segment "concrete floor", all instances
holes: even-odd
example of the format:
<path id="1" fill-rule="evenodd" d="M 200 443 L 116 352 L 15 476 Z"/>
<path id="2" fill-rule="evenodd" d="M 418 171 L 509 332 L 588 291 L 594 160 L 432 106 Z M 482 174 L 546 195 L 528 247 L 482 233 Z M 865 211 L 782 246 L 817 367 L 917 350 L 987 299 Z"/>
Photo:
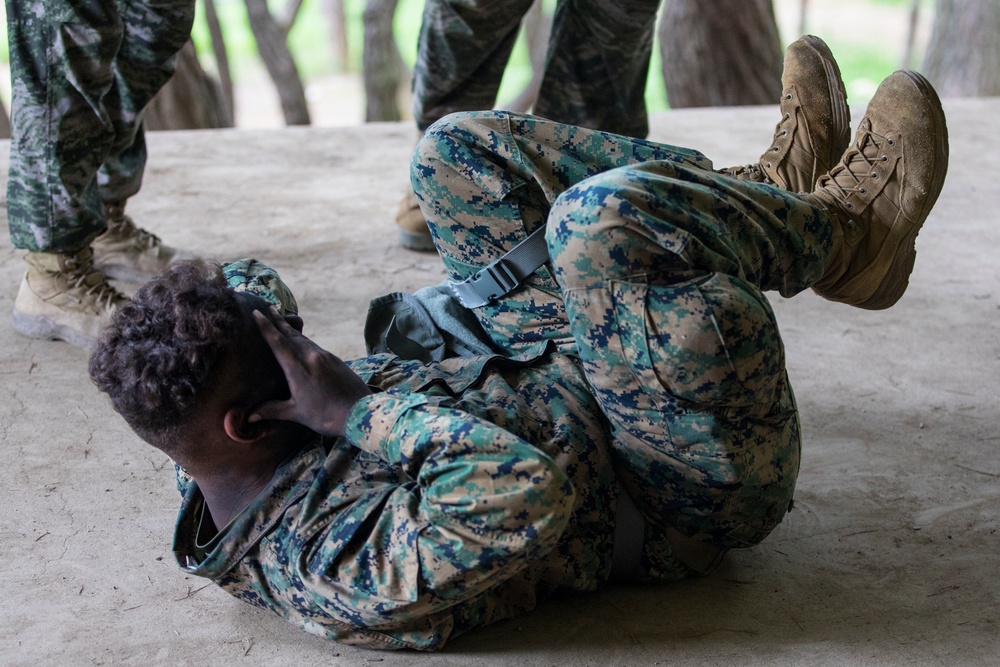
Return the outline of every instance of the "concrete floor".
<path id="1" fill-rule="evenodd" d="M 26 340 L 0 325 L 0 450 L 8 461 L 0 470 L 3 505 L 0 516 L 0 664 L 73 664 L 596 665 L 989 665 L 1000 662 L 1000 401 L 1000 260 L 1000 183 L 1000 99 L 946 102 L 952 141 L 951 171 L 938 205 L 918 240 L 918 257 L 909 292 L 893 310 L 871 313 L 826 302 L 810 294 L 773 302 L 783 331 L 804 427 L 803 462 L 794 511 L 762 546 L 732 555 L 712 577 L 658 588 L 618 587 L 592 595 L 555 599 L 534 613 L 459 639 L 437 655 L 374 653 L 331 644 L 303 633 L 177 570 L 169 549 L 177 500 L 167 459 L 135 438 L 86 379 L 86 353 L 63 344 Z M 309 334 L 344 357 L 362 354 L 361 325 L 370 297 L 438 282 L 443 276 L 433 255 L 409 253 L 396 245 L 392 214 L 404 188 L 413 130 L 404 124 L 349 128 L 159 134 L 150 137 L 151 157 L 146 186 L 129 208 L 134 217 L 172 243 L 218 259 L 257 256 L 276 267 L 298 295 Z M 777 108 L 666 112 L 655 117 L 652 138 L 700 148 L 720 166 L 754 160 L 769 140 Z M 24 265 L 0 230 L 0 312 L 9 312 Z"/>

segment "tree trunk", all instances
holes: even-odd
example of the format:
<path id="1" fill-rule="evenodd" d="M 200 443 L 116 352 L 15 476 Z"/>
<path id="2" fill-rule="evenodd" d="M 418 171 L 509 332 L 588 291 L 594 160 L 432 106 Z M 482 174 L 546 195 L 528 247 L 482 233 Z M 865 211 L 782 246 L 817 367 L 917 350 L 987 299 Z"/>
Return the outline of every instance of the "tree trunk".
<path id="1" fill-rule="evenodd" d="M 278 93 L 286 125 L 309 125 L 310 119 L 303 85 L 285 38 L 285 30 L 275 19 L 269 11 L 267 0 L 245 0 L 250 25 L 258 46 L 258 50 Z"/>
<path id="2" fill-rule="evenodd" d="M 235 123 L 235 99 L 230 67 L 221 25 L 216 10 L 214 0 L 203 0 L 206 13 L 206 20 L 210 34 L 213 53 L 217 65 L 222 94 L 226 107 L 226 112 L 230 127 Z"/>
<path id="3" fill-rule="evenodd" d="M 323 10 L 329 24 L 330 41 L 333 61 L 339 71 L 347 71 L 349 66 L 348 41 L 344 0 L 323 0 L 322 5 Z"/>
<path id="4" fill-rule="evenodd" d="M 1000 96 L 1000 3 L 996 0 L 938 0 L 936 4 L 936 14 L 923 68 L 925 74 L 942 97 L 983 96 Z"/>
<path id="5" fill-rule="evenodd" d="M 372 122 L 401 120 L 398 97 L 403 72 L 402 59 L 398 51 L 393 32 L 393 20 L 398 0 L 367 0 L 363 15 L 364 31 L 363 64 L 363 75 L 366 99 L 365 122 Z"/>
<path id="6" fill-rule="evenodd" d="M 198 60 L 193 44 L 189 41 L 179 52 L 175 74 L 148 105 L 144 113 L 145 127 L 150 130 L 202 129 L 232 127 L 232 120 L 220 84 L 205 73 Z"/>
<path id="7" fill-rule="evenodd" d="M 676 108 L 685 107 L 770 104 L 778 102 L 781 92 L 782 50 L 773 7 L 771 0 L 714 0 L 708 3 L 703 0 L 664 0 L 659 30 L 664 79 L 669 106 Z"/>

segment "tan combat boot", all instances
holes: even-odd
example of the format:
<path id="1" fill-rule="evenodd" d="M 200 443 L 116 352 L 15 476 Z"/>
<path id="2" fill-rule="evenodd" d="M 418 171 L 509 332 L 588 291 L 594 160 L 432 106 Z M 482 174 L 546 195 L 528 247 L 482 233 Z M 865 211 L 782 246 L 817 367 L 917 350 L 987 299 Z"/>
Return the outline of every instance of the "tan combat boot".
<path id="1" fill-rule="evenodd" d="M 399 237 L 401 245 L 408 249 L 420 251 L 436 251 L 435 245 L 426 221 L 420 209 L 416 196 L 411 189 L 407 187 L 407 191 L 399 205 L 395 218 L 399 231 Z"/>
<path id="2" fill-rule="evenodd" d="M 768 183 L 792 192 L 811 192 L 818 178 L 830 170 L 848 146 L 850 135 L 850 111 L 846 101 L 846 92 L 839 68 L 829 48 L 820 38 L 808 35 L 793 43 L 786 49 L 782 77 L 781 119 L 776 128 L 772 144 L 755 164 L 720 170 L 739 179 Z"/>
<path id="3" fill-rule="evenodd" d="M 142 282 L 160 273 L 173 261 L 194 258 L 190 254 L 179 251 L 163 244 L 159 237 L 135 225 L 131 218 L 124 213 L 124 203 L 105 205 L 104 209 L 108 227 L 93 243 L 94 263 L 104 271 L 108 278 L 136 282 Z"/>
<path id="4" fill-rule="evenodd" d="M 28 268 L 15 301 L 13 313 L 13 326 L 16 331 L 28 337 L 51 340 L 60 339 L 78 347 L 88 348 L 92 346 L 114 312 L 127 298 L 110 285 L 102 271 L 94 267 L 91 248 L 87 248 L 74 254 L 64 254 L 33 252 L 25 256 Z"/>
<path id="5" fill-rule="evenodd" d="M 829 174 L 821 178 L 814 193 L 805 198 L 832 212 L 834 228 L 834 245 L 823 276 L 813 287 L 814 291 L 825 298 L 867 309 L 883 309 L 891 306 L 904 294 L 915 259 L 915 239 L 941 191 L 948 166 L 948 137 L 944 114 L 938 96 L 924 76 L 910 71 L 898 71 L 887 78 L 876 91 L 860 124 L 853 144 Z"/>

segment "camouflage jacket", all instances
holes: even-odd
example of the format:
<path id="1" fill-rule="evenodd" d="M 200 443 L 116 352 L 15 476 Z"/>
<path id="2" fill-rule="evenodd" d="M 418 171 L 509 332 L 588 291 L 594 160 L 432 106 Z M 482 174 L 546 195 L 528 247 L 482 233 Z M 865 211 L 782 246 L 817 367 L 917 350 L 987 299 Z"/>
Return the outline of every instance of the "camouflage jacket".
<path id="1" fill-rule="evenodd" d="M 187 485 L 176 528 L 173 550 L 187 572 L 210 578 L 238 598 L 273 611 L 305 630 L 340 642 L 378 648 L 436 649 L 459 633 L 532 609 L 543 596 L 560 587 L 588 591 L 609 578 L 617 487 L 610 460 L 606 425 L 575 360 L 541 345 L 512 358 L 484 356 L 423 364 L 380 353 L 351 363 L 369 384 L 382 390 L 357 404 L 349 417 L 346 437 L 307 446 L 277 470 L 270 485 L 206 546 L 195 547 L 204 500 L 195 482 Z"/>

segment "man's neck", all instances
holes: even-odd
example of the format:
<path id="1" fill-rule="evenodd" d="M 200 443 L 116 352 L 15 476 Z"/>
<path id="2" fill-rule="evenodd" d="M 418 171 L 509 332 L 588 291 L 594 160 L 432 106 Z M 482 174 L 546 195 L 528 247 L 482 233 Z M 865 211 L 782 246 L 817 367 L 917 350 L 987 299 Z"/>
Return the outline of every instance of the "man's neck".
<path id="1" fill-rule="evenodd" d="M 278 465 L 274 465 L 270 470 L 260 470 L 255 473 L 245 472 L 235 475 L 214 474 L 195 477 L 216 530 L 221 530 L 237 515 L 250 504 L 253 499 L 269 484 Z"/>
<path id="2" fill-rule="evenodd" d="M 309 442 L 309 436 L 304 434 L 305 429 L 295 429 L 267 442 L 258 442 L 246 451 L 234 450 L 222 460 L 204 462 L 202 466 L 189 471 L 195 479 L 204 498 L 214 524 L 220 530 L 249 505 L 256 496 L 269 485 L 280 465 Z"/>

